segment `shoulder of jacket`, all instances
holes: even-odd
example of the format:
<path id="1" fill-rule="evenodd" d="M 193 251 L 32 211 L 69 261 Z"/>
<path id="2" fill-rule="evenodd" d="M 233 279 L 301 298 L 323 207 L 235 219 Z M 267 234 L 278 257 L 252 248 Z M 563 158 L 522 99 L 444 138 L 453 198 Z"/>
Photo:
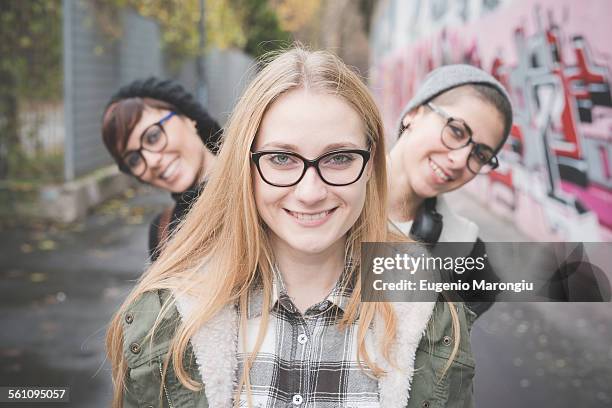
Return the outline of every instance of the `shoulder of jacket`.
<path id="1" fill-rule="evenodd" d="M 172 335 L 180 321 L 172 296 L 168 290 L 156 290 L 143 293 L 128 307 L 123 317 L 123 351 L 128 367 L 132 368 L 143 364 L 159 356 L 167 353 Z M 168 302 L 168 307 L 163 306 Z"/>
<path id="2" fill-rule="evenodd" d="M 459 349 L 455 360 L 461 363 L 473 366 L 474 362 L 473 356 L 471 351 L 470 338 L 471 328 L 477 315 L 472 311 L 462 302 L 454 302 L 451 304 L 443 300 L 439 299 L 436 303 L 428 325 L 419 347 L 423 350 L 445 358 L 449 358 L 452 352 L 456 336 L 459 334 Z M 453 327 L 453 321 L 452 314 L 450 310 L 451 306 L 457 313 L 459 328 L 459 333 L 456 333 Z"/>

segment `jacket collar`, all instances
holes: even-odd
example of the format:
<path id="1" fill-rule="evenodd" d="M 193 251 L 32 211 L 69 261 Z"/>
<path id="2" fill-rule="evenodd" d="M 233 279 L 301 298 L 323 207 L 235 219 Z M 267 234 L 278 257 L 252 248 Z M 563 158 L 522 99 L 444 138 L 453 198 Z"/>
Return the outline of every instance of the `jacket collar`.
<path id="1" fill-rule="evenodd" d="M 236 356 L 238 335 L 237 311 L 233 305 L 226 305 L 213 318 L 204 324 L 191 340 L 192 345 L 198 367 L 204 386 L 205 393 L 209 407 L 232 408 L 232 403 L 237 371 L 237 360 Z M 198 306 L 197 298 L 186 294 L 175 293 L 176 305 L 182 319 L 186 321 Z"/>
<path id="2" fill-rule="evenodd" d="M 375 320 L 371 335 L 366 338 L 366 347 L 374 362 L 388 373 L 379 380 L 380 406 L 387 408 L 404 408 L 407 404 L 414 371 L 414 364 L 417 348 L 432 314 L 436 302 L 415 302 L 411 303 L 392 303 L 398 320 L 397 327 L 397 340 L 393 345 L 390 354 L 394 360 L 397 368 L 392 368 L 382 355 L 380 348 L 385 336 L 383 321 Z M 222 309 L 195 334 L 191 341 L 204 387 L 209 406 L 223 408 L 231 408 L 237 379 L 237 362 L 236 355 L 238 340 L 238 324 L 237 311 L 234 305 L 227 305 Z M 186 320 L 198 306 L 196 298 L 186 294 L 175 293 L 177 307 L 182 319 Z"/>

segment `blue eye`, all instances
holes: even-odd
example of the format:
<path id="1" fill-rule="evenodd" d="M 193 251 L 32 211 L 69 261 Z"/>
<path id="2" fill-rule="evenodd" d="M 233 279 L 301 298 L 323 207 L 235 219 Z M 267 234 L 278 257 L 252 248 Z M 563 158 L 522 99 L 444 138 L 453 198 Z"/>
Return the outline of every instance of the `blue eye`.
<path id="1" fill-rule="evenodd" d="M 341 168 L 349 166 L 356 160 L 355 154 L 347 153 L 339 153 L 326 157 L 322 163 L 324 166 L 331 167 Z"/>
<path id="2" fill-rule="evenodd" d="M 267 155 L 266 158 L 271 164 L 277 167 L 289 167 L 294 165 L 298 162 L 295 158 L 288 154 L 278 153 L 274 153 L 276 154 Z"/>

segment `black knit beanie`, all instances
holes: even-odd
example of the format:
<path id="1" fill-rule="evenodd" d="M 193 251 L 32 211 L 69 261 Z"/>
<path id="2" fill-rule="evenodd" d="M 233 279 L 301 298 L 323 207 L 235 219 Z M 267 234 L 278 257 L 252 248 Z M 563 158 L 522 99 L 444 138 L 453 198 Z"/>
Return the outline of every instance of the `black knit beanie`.
<path id="1" fill-rule="evenodd" d="M 141 98 L 149 98 L 159 100 L 172 105 L 176 108 L 177 113 L 195 121 L 198 134 L 207 148 L 216 155 L 220 147 L 222 134 L 221 128 L 217 122 L 213 119 L 199 102 L 181 85 L 177 82 L 172 80 L 163 80 L 153 77 L 147 79 L 134 81 L 122 87 L 112 96 L 105 109 L 106 111 L 110 105 L 124 99 L 140 97 Z"/>

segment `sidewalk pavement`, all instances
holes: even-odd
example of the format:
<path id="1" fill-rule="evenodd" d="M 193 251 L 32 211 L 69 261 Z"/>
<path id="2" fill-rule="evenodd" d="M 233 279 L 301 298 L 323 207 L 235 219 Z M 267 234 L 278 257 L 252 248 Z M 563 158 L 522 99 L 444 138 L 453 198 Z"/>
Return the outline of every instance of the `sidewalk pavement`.
<path id="1" fill-rule="evenodd" d="M 0 386 L 70 386 L 70 403 L 56 405 L 63 407 L 109 407 L 112 389 L 109 364 L 105 361 L 104 338 L 108 322 L 146 266 L 149 220 L 169 202 L 169 195 L 143 187 L 137 191 L 127 190 L 123 198 L 110 200 L 89 215 L 83 223 L 63 226 L 56 224 L 35 224 L 27 227 L 4 225 L 0 230 L 0 319 L 3 334 L 0 340 Z M 40 407 L 53 407 L 51 403 L 43 403 Z"/>

